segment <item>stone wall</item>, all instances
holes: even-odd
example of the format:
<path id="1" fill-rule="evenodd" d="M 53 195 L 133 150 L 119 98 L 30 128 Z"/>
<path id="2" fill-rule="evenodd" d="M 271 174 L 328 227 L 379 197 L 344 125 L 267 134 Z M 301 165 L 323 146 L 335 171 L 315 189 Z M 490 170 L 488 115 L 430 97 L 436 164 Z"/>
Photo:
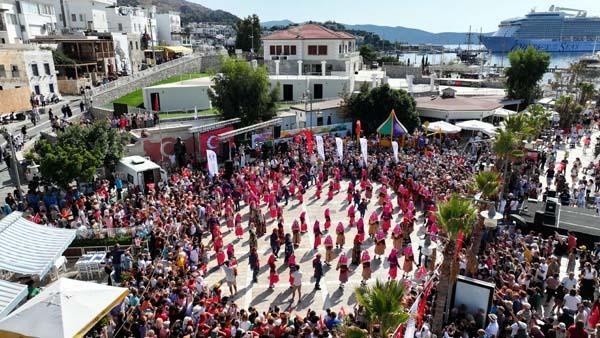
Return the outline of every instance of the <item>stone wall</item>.
<path id="1" fill-rule="evenodd" d="M 7 113 L 23 111 L 31 109 L 30 100 L 30 93 L 28 87 L 22 87 L 20 88 L 16 88 L 0 90 L 0 114 L 7 114 Z"/>
<path id="2" fill-rule="evenodd" d="M 403 65 L 398 64 L 384 63 L 382 68 L 385 70 L 387 76 L 391 78 L 400 78 L 404 79 L 408 75 L 414 75 L 414 83 L 421 83 L 418 81 L 422 78 L 421 67 L 415 67 Z"/>
<path id="3" fill-rule="evenodd" d="M 149 86 L 156 82 L 175 76 L 190 73 L 199 72 L 218 71 L 220 64 L 220 56 L 216 55 L 200 56 L 191 58 L 186 62 L 180 63 L 171 67 L 161 69 L 146 76 L 132 79 L 123 85 L 110 88 L 98 94 L 93 97 L 93 104 L 96 106 L 102 106 L 108 104 L 114 100 L 138 89 Z"/>

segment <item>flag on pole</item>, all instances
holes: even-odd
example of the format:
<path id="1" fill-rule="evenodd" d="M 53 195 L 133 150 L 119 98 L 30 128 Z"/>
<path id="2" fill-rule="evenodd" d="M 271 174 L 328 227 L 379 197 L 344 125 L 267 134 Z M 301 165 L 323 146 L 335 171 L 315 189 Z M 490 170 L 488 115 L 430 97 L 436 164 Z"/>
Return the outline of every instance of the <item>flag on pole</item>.
<path id="1" fill-rule="evenodd" d="M 356 121 L 355 131 L 357 139 L 361 138 L 360 137 L 361 131 L 361 121 L 359 120 Z"/>
<path id="2" fill-rule="evenodd" d="M 211 150 L 207 150 L 206 152 L 207 156 L 207 167 L 209 174 L 210 177 L 214 177 L 218 172 L 218 169 L 217 156 L 215 152 Z"/>
<path id="3" fill-rule="evenodd" d="M 360 138 L 360 144 L 361 152 L 365 167 L 367 166 L 368 154 L 367 150 L 368 144 L 367 139 L 365 138 Z"/>
<path id="4" fill-rule="evenodd" d="M 341 161 L 343 157 L 343 141 L 341 138 L 337 137 L 336 136 L 335 142 L 336 140 L 337 154 L 337 155 L 340 160 Z"/>
<path id="5" fill-rule="evenodd" d="M 318 135 L 315 137 L 316 141 L 318 154 L 320 159 L 324 161 L 325 160 L 324 147 L 323 140 L 322 136 Z"/>
<path id="6" fill-rule="evenodd" d="M 397 141 L 392 141 L 393 158 L 394 158 L 395 163 L 397 163 L 399 162 L 398 153 L 398 145 Z"/>
<path id="7" fill-rule="evenodd" d="M 195 120 L 198 119 L 198 113 L 197 106 L 195 106 L 194 109 L 194 118 Z"/>

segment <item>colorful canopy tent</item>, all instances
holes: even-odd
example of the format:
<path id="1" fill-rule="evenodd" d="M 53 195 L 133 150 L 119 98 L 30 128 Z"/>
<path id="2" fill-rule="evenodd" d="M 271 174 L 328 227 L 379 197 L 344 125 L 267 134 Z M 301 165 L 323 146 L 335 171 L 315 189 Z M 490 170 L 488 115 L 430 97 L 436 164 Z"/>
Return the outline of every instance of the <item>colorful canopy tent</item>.
<path id="1" fill-rule="evenodd" d="M 453 134 L 459 133 L 462 129 L 461 128 L 457 126 L 444 121 L 435 121 L 437 122 L 430 123 L 427 127 L 427 131 L 434 132 L 434 133 Z"/>
<path id="2" fill-rule="evenodd" d="M 407 129 L 403 125 L 397 118 L 394 110 L 392 110 L 388 118 L 377 128 L 377 132 L 381 135 L 388 136 L 397 137 L 408 134 Z"/>
<path id="3" fill-rule="evenodd" d="M 76 237 L 76 230 L 54 228 L 37 224 L 23 218 L 21 212 L 14 212 L 0 220 L 0 270 L 7 271 L 13 273 L 35 277 L 43 279 L 53 266 L 55 261 L 61 257 L 63 253 Z"/>
<path id="4" fill-rule="evenodd" d="M 466 120 L 468 121 L 464 121 L 454 124 L 464 130 L 475 131 L 481 132 L 486 134 L 490 136 L 494 136 L 496 133 L 495 128 L 496 130 L 495 126 L 489 123 L 484 122 L 477 120 Z"/>
<path id="5" fill-rule="evenodd" d="M 0 318 L 6 317 L 22 300 L 26 298 L 28 293 L 26 285 L 0 280 Z"/>
<path id="6" fill-rule="evenodd" d="M 128 289 L 81 281 L 65 278 L 61 278 L 47 287 L 43 291 L 5 318 L 0 321 L 0 337 L 8 338 L 19 337 L 45 337 L 49 338 L 82 337 L 113 308 L 122 302 L 128 293 Z"/>

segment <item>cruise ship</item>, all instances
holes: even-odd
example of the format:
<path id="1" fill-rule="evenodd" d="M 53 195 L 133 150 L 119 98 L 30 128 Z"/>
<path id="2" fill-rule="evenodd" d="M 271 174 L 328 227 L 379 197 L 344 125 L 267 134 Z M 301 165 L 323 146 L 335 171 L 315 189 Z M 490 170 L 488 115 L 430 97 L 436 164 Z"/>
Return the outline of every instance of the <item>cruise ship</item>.
<path id="1" fill-rule="evenodd" d="M 493 52 L 507 52 L 517 48 L 525 48 L 532 46 L 539 50 L 551 52 L 588 52 L 598 50 L 600 46 L 600 17 L 587 17 L 587 11 L 569 8 L 551 6 L 548 11 L 542 12 L 533 11 L 523 17 L 508 19 L 501 22 L 497 31 L 491 35 L 481 37 L 481 43 Z"/>

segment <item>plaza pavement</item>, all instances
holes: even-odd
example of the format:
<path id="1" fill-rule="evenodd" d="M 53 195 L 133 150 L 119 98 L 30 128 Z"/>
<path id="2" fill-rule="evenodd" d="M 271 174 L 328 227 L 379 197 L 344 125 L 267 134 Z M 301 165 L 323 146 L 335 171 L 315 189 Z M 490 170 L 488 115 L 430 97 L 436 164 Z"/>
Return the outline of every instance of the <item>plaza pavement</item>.
<path id="1" fill-rule="evenodd" d="M 315 186 L 310 186 L 305 195 L 305 203 L 300 205 L 296 199 L 290 199 L 289 204 L 283 210 L 285 231 L 290 233 L 293 220 L 298 219 L 302 211 L 306 211 L 306 221 L 309 231 L 303 234 L 300 245 L 294 252 L 302 274 L 302 298 L 300 302 L 291 303 L 291 289 L 289 283 L 289 270 L 284 263 L 284 249 L 282 245 L 276 264 L 280 280 L 273 289 L 269 289 L 269 271 L 267 260 L 271 253 L 269 238 L 273 228 L 277 227 L 277 221 L 267 217 L 267 233 L 258 239 L 258 250 L 261 269 L 256 283 L 252 283 L 252 273 L 248 264 L 248 235 L 247 208 L 243 209 L 242 216 L 245 232 L 242 240 L 238 241 L 233 231 L 227 231 L 223 221 L 221 226 L 225 244 L 234 243 L 235 255 L 238 260 L 238 273 L 237 280 L 238 292 L 233 298 L 241 308 L 255 307 L 260 311 L 265 311 L 271 306 L 302 312 L 311 309 L 319 311 L 329 308 L 339 311 L 343 308 L 349 314 L 356 303 L 355 290 L 361 283 L 362 266 L 350 265 L 350 277 L 344 288 L 339 287 L 339 271 L 336 271 L 336 264 L 341 253 L 345 251 L 350 263 L 353 240 L 357 232 L 356 226 L 348 228 L 347 210 L 349 206 L 345 199 L 348 182 L 344 181 L 340 192 L 329 202 L 325 192 L 319 200 L 314 199 Z M 324 214 L 326 207 L 330 209 L 332 227 L 322 237 L 322 242 L 327 235 L 331 235 L 335 244 L 335 228 L 340 220 L 344 225 L 346 230 L 345 235 L 346 243 L 342 249 L 334 249 L 335 258 L 330 268 L 324 265 L 324 275 L 320 284 L 322 290 L 314 290 L 314 283 L 312 261 L 316 254 L 320 252 L 324 263 L 325 249 L 323 245 L 313 251 L 314 237 L 312 230 L 315 220 L 319 220 L 323 232 Z M 362 250 L 368 250 L 372 260 L 372 277 L 367 284 L 373 284 L 376 279 L 387 280 L 389 266 L 387 258 L 392 247 L 392 241 L 388 234 L 385 256 L 381 259 L 375 259 L 373 240 L 367 238 L 363 243 Z M 222 296 L 230 296 L 228 287 L 224 281 L 225 274 L 221 268 L 217 267 L 216 258 L 213 254 L 207 268 L 208 274 L 205 280 L 209 286 L 223 280 Z M 411 238 L 415 260 L 418 260 L 419 246 L 420 241 L 418 234 L 422 221 L 421 212 L 416 223 Z M 365 218 L 365 232 L 368 227 L 368 218 L 375 209 L 381 214 L 381 208 L 375 206 L 375 199 L 369 203 Z M 401 212 L 396 207 L 391 229 L 402 219 Z M 263 214 L 268 212 L 264 204 L 262 208 Z M 404 256 L 400 260 L 400 267 L 404 264 Z M 327 192 L 328 184 L 323 186 L 323 191 Z M 398 273 L 398 280 L 403 272 L 400 268 Z M 374 191 L 380 187 L 376 183 Z M 418 269 L 413 266 L 413 273 Z"/>

